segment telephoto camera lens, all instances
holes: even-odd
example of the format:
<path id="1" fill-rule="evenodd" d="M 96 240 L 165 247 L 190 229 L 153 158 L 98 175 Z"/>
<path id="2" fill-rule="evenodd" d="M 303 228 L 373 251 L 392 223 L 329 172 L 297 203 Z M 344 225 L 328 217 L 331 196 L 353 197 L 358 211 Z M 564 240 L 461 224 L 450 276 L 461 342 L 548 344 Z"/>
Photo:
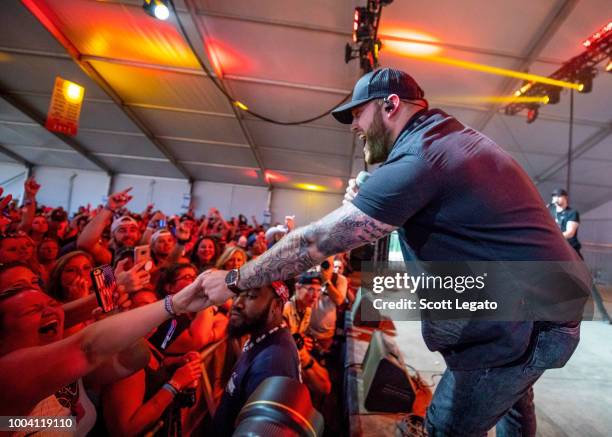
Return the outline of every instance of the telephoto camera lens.
<path id="1" fill-rule="evenodd" d="M 278 376 L 265 379 L 251 395 L 240 412 L 236 421 L 236 426 L 233 437 L 318 437 L 322 435 L 324 427 L 324 421 L 322 416 L 312 405 L 309 392 L 306 386 L 298 381 L 287 377 Z"/>

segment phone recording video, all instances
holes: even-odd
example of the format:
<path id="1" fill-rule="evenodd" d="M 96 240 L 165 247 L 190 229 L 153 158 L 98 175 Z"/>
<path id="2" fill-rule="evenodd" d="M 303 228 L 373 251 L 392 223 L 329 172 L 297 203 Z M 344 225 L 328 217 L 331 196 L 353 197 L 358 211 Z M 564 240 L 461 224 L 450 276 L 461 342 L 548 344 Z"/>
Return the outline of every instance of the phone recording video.
<path id="1" fill-rule="evenodd" d="M 117 308 L 117 307 L 114 297 L 117 287 L 116 281 L 112 267 L 109 265 L 104 265 L 100 267 L 94 268 L 91 273 L 92 280 L 97 299 L 99 305 L 105 313 L 112 311 Z"/>

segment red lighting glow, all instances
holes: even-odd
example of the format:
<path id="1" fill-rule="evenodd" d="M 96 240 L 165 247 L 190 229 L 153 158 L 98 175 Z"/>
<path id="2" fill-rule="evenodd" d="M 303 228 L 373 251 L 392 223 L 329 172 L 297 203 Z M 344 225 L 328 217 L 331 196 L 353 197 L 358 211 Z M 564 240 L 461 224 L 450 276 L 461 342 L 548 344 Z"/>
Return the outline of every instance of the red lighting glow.
<path id="1" fill-rule="evenodd" d="M 265 174 L 265 178 L 267 182 L 287 182 L 289 178 L 284 175 L 270 171 L 266 171 Z"/>
<path id="2" fill-rule="evenodd" d="M 435 44 L 439 42 L 438 39 L 422 32 L 413 30 L 396 28 L 384 27 L 379 30 L 383 44 L 383 48 L 401 54 L 406 54 L 426 56 L 436 54 L 441 51 L 441 47 Z M 423 40 L 423 44 L 418 42 Z"/>
<path id="3" fill-rule="evenodd" d="M 610 21 L 604 26 L 592 35 L 581 44 L 586 48 L 589 48 L 592 44 L 604 36 L 609 32 L 612 31 L 612 21 Z"/>
<path id="4" fill-rule="evenodd" d="M 246 60 L 235 50 L 230 47 L 225 43 L 221 41 L 213 39 L 206 39 L 204 43 L 208 56 L 211 61 L 214 71 L 218 77 L 222 78 L 224 74 L 234 73 L 244 71 L 248 66 Z"/>
<path id="5" fill-rule="evenodd" d="M 357 41 L 357 32 L 359 24 L 359 9 L 355 9 L 354 16 L 353 28 L 352 39 L 355 44 Z"/>
<path id="6" fill-rule="evenodd" d="M 246 176 L 253 179 L 258 179 L 259 176 L 258 175 L 257 171 L 253 169 L 249 169 L 244 171 L 245 176 Z"/>

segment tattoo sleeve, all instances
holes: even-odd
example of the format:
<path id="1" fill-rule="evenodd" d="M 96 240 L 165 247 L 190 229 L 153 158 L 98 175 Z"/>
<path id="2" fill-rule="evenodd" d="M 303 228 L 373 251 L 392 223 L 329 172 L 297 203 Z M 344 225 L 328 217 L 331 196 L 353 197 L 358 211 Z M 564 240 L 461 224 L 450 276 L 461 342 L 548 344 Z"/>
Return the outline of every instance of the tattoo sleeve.
<path id="1" fill-rule="evenodd" d="M 389 225 L 372 218 L 362 212 L 351 203 L 347 203 L 318 221 L 289 233 L 271 248 L 255 260 L 248 263 L 240 269 L 240 280 L 238 286 L 242 289 L 248 289 L 260 287 L 273 281 L 288 279 L 305 271 L 319 264 L 327 257 L 342 252 L 373 242 L 397 229 L 396 226 Z"/>

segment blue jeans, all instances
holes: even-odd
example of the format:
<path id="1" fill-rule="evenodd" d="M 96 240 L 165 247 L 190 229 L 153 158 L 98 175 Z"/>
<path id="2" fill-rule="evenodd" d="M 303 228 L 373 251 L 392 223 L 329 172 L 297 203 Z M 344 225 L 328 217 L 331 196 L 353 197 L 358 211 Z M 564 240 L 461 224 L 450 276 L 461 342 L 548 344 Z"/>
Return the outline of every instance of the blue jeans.
<path id="1" fill-rule="evenodd" d="M 528 352 L 523 360 L 505 366 L 466 371 L 460 371 L 447 369 L 439 383 L 427 412 L 426 427 L 430 437 L 462 436 L 477 437 L 486 435 L 487 431 L 496 425 L 496 433 L 497 437 L 536 436 L 536 420 L 533 399 L 533 385 L 546 369 L 563 367 L 574 351 L 579 341 L 580 325 L 573 327 L 567 327 L 556 325 L 543 325 L 535 324 L 534 333 Z"/>

